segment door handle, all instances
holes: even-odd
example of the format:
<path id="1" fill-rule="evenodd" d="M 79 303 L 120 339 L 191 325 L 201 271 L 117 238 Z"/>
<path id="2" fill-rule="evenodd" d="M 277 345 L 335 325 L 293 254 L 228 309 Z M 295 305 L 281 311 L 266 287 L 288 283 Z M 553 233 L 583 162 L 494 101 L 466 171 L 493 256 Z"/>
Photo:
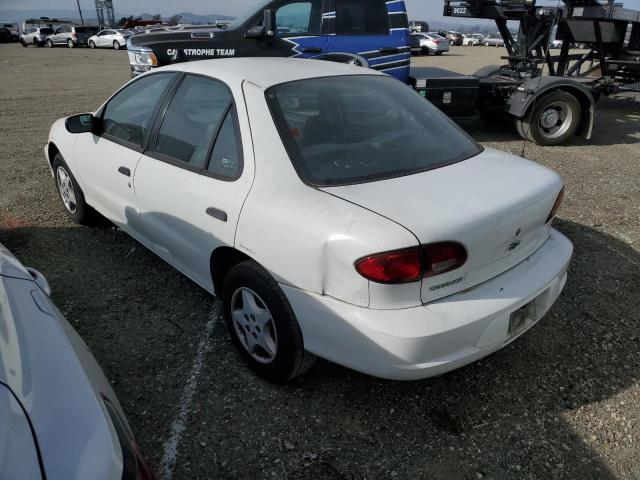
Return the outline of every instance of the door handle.
<path id="1" fill-rule="evenodd" d="M 318 47 L 306 47 L 301 51 L 304 53 L 322 53 L 322 48 Z"/>
<path id="2" fill-rule="evenodd" d="M 228 218 L 227 214 L 223 211 L 213 207 L 210 207 L 206 209 L 206 214 L 218 220 L 225 222 L 227 222 Z"/>
<path id="3" fill-rule="evenodd" d="M 131 172 L 129 168 L 121 166 L 121 167 L 118 168 L 118 172 L 121 174 L 126 176 L 129 177 L 131 176 Z"/>
<path id="4" fill-rule="evenodd" d="M 379 49 L 379 52 L 388 54 L 399 53 L 399 49 L 395 47 L 384 47 Z"/>

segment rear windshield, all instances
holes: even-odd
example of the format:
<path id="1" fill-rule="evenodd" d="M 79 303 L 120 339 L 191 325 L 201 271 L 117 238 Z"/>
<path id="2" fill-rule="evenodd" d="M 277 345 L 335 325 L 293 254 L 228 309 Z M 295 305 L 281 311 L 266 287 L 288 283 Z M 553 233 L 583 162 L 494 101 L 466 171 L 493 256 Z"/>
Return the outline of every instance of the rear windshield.
<path id="1" fill-rule="evenodd" d="M 358 75 L 358 76 L 318 78 L 291 82 L 274 86 L 267 90 L 266 96 L 280 134 L 298 173 L 304 182 L 318 186 L 347 185 L 403 176 L 441 167 L 467 159 L 481 152 L 482 148 L 435 107 L 410 88 L 397 80 L 386 76 Z"/>
<path id="2" fill-rule="evenodd" d="M 96 33 L 101 30 L 100 29 L 99 27 L 75 27 L 75 32 L 78 33 Z"/>
<path id="3" fill-rule="evenodd" d="M 40 28 L 40 30 L 39 30 L 41 34 L 53 34 L 54 32 L 52 28 Z"/>

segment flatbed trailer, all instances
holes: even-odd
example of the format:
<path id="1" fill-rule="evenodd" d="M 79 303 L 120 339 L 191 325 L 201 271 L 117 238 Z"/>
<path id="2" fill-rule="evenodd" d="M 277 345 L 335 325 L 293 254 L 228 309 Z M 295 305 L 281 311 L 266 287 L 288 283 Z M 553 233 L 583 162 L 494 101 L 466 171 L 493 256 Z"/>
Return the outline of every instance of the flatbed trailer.
<path id="1" fill-rule="evenodd" d="M 493 19 L 503 38 L 508 55 L 504 57 L 506 64 L 486 66 L 471 76 L 426 68 L 411 68 L 410 84 L 454 119 L 468 118 L 477 112 L 484 116 L 499 114 L 513 121 L 520 135 L 526 139 L 542 145 L 560 145 L 575 135 L 589 139 L 593 130 L 595 103 L 601 96 L 625 91 L 640 92 L 640 11 L 627 9 L 611 0 L 604 2 L 593 0 L 564 0 L 555 7 L 537 5 L 535 0 L 444 0 L 444 16 Z M 552 33 L 563 42 L 559 55 L 552 55 L 550 48 Z M 519 21 L 519 33 L 515 37 L 507 27 L 509 21 Z M 571 46 L 580 43 L 588 47 L 586 52 L 571 53 Z M 624 41 L 630 31 L 628 43 Z"/>

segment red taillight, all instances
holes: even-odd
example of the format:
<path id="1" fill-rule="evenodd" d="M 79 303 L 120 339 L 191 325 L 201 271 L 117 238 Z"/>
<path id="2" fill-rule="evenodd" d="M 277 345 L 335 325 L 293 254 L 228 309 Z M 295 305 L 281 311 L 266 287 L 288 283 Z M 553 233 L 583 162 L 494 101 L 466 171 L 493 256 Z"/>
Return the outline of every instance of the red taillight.
<path id="1" fill-rule="evenodd" d="M 564 185 L 563 187 L 558 195 L 558 196 L 548 217 L 545 223 L 548 223 L 552 221 L 560 208 L 564 198 L 565 189 Z"/>
<path id="2" fill-rule="evenodd" d="M 356 269 L 361 275 L 369 280 L 379 283 L 396 284 L 414 282 L 420 280 L 422 270 L 421 253 L 418 248 L 412 248 L 403 250 L 382 253 L 369 256 L 356 261 L 355 265 Z"/>
<path id="3" fill-rule="evenodd" d="M 431 277 L 454 270 L 462 266 L 467 261 L 467 251 L 461 244 L 453 242 L 442 242 L 423 246 L 423 250 L 425 266 L 423 277 Z"/>
<path id="4" fill-rule="evenodd" d="M 454 242 L 441 242 L 413 248 L 381 253 L 362 258 L 355 262 L 356 270 L 365 278 L 376 283 L 391 284 L 398 284 L 415 282 L 424 277 L 430 277 L 451 271 L 463 265 L 467 259 L 467 252 L 463 246 Z"/>

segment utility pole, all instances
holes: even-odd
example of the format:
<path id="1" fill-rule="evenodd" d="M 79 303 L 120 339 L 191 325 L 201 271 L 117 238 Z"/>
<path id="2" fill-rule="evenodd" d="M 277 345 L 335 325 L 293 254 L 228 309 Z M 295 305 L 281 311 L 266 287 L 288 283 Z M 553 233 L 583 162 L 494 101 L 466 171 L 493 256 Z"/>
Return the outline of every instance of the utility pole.
<path id="1" fill-rule="evenodd" d="M 79 0 L 76 0 L 79 13 L 81 21 L 81 25 L 84 26 L 84 22 L 80 5 Z"/>

